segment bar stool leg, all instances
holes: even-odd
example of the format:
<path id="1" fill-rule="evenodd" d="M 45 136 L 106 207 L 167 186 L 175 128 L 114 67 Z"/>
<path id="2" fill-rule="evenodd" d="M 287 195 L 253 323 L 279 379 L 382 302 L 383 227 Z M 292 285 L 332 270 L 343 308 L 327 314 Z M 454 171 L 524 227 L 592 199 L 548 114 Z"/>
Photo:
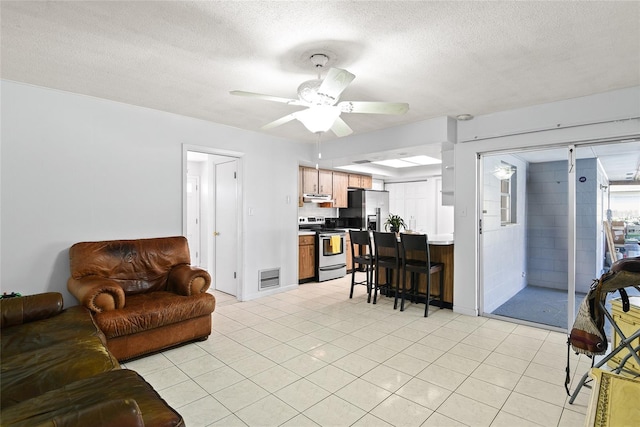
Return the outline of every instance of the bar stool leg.
<path id="1" fill-rule="evenodd" d="M 430 300 L 431 286 L 431 272 L 427 270 L 426 296 L 425 297 L 425 310 L 424 317 L 428 317 L 428 312 Z"/>
<path id="2" fill-rule="evenodd" d="M 444 308 L 444 301 L 443 297 L 444 289 L 444 278 L 445 268 L 443 264 L 441 271 L 440 272 L 440 309 Z"/>
<path id="3" fill-rule="evenodd" d="M 354 290 L 355 282 L 355 275 L 356 269 L 356 265 L 354 262 L 351 276 L 351 285 L 350 294 L 349 298 L 352 299 Z"/>
<path id="4" fill-rule="evenodd" d="M 367 292 L 368 294 L 367 303 L 371 303 L 371 294 L 373 282 L 373 271 L 372 267 L 368 264 L 365 265 L 365 270 L 367 286 Z"/>

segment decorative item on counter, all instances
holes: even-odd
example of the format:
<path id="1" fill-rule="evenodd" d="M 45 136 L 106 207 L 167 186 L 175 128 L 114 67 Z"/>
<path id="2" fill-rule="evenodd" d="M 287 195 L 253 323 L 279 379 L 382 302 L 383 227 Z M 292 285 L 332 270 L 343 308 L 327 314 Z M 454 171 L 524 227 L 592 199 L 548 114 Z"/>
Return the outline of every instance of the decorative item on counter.
<path id="1" fill-rule="evenodd" d="M 397 233 L 399 233 L 402 227 L 406 229 L 406 225 L 403 219 L 398 215 L 390 214 L 385 223 L 385 230 Z"/>
<path id="2" fill-rule="evenodd" d="M 411 217 L 409 220 L 409 230 L 405 230 L 415 233 L 416 231 L 416 220 L 413 215 Z"/>

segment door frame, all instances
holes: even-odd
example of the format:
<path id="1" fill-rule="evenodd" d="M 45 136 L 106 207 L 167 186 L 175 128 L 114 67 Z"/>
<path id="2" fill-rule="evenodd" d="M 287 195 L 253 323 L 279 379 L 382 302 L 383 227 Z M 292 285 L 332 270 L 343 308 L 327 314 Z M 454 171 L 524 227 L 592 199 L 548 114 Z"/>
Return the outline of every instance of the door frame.
<path id="1" fill-rule="evenodd" d="M 210 147 L 187 144 L 182 143 L 182 150 L 182 233 L 186 236 L 187 218 L 187 197 L 186 193 L 187 175 L 187 154 L 189 151 L 234 158 L 237 162 L 237 212 L 244 212 L 243 207 L 244 193 L 243 188 L 244 176 L 243 161 L 244 153 L 228 150 L 219 149 Z M 236 256 L 238 268 L 238 287 L 236 297 L 239 301 L 244 301 L 244 264 L 243 260 L 244 256 L 244 223 L 242 215 L 238 215 L 237 220 L 237 251 Z M 207 233 L 207 246 L 213 239 L 213 233 Z M 209 197 L 213 197 L 213 191 L 211 191 Z M 216 266 L 210 265 L 209 268 L 213 268 Z"/>
<path id="2" fill-rule="evenodd" d="M 586 140 L 578 140 L 540 145 L 480 151 L 476 152 L 476 206 L 476 218 L 482 219 L 483 187 L 483 178 L 482 169 L 484 156 L 498 154 L 514 154 L 534 150 L 542 150 L 562 148 L 567 151 L 567 162 L 568 192 L 567 196 L 568 210 L 567 214 L 568 232 L 567 263 L 568 269 L 567 284 L 568 304 L 567 309 L 568 329 L 558 328 L 552 326 L 534 323 L 519 319 L 507 319 L 511 322 L 561 332 L 567 332 L 574 323 L 576 312 L 575 312 L 577 233 L 576 202 L 577 198 L 576 177 L 576 170 L 577 154 L 578 150 L 596 146 L 612 144 L 620 144 L 631 142 L 640 136 L 635 134 L 631 136 L 625 136 Z M 478 315 L 485 317 L 507 320 L 500 316 L 496 316 L 484 312 L 484 303 L 483 256 L 483 237 L 480 231 L 480 224 L 476 224 L 477 243 L 476 274 Z"/>
<path id="3" fill-rule="evenodd" d="M 478 285 L 478 311 L 480 316 L 508 321 L 514 323 L 560 332 L 568 332 L 564 328 L 536 323 L 516 318 L 509 318 L 485 312 L 484 253 L 483 216 L 484 194 L 484 157 L 503 154 L 516 154 L 529 151 L 541 151 L 561 148 L 566 150 L 567 154 L 566 160 L 568 165 L 567 172 L 568 181 L 567 198 L 568 207 L 567 218 L 568 233 L 567 262 L 567 310 L 568 326 L 569 330 L 575 319 L 575 297 L 576 239 L 576 186 L 575 182 L 576 172 L 576 142 L 570 142 L 537 146 L 532 146 L 509 149 L 501 149 L 476 152 L 476 195 L 477 199 L 476 212 L 478 223 L 476 228 L 477 238 L 477 259 L 476 278 Z M 586 142 L 583 146 L 589 146 Z"/>

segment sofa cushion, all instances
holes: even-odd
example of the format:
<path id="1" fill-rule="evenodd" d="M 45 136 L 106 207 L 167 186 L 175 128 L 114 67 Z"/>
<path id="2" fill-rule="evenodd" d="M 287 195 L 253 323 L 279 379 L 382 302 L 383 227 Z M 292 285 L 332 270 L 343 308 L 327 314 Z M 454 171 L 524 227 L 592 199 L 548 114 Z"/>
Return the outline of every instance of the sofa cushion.
<path id="1" fill-rule="evenodd" d="M 0 344 L 1 357 L 0 362 L 0 372 L 1 380 L 0 407 L 3 408 L 72 382 L 114 369 L 119 368 L 119 363 L 104 347 L 105 338 L 95 325 L 87 309 L 77 306 L 66 310 L 55 316 L 49 318 L 2 329 Z"/>
<path id="2" fill-rule="evenodd" d="M 136 402 L 146 427 L 162 427 L 185 426 L 182 417 L 166 403 L 148 383 L 134 371 L 122 369 L 102 373 L 93 377 L 77 381 L 15 405 L 2 411 L 2 425 L 16 427 L 42 425 L 73 426 L 104 425 L 128 425 L 118 423 L 118 419 L 105 419 L 104 403 L 132 400 Z M 93 413 L 96 418 L 87 423 Z M 113 417 L 123 414 L 114 412 Z M 58 424 L 52 424 L 52 420 L 56 420 Z"/>
<path id="3" fill-rule="evenodd" d="M 207 292 L 196 295 L 184 296 L 168 292 L 155 292 L 146 294 L 131 295 L 127 296 L 126 304 L 124 308 L 94 314 L 95 322 L 108 339 L 137 333 L 181 322 L 186 319 L 191 319 L 210 314 L 215 310 L 215 297 Z"/>
<path id="4" fill-rule="evenodd" d="M 11 355 L 25 353 L 35 349 L 45 348 L 54 344 L 71 340 L 97 340 L 106 344 L 106 339 L 94 322 L 88 309 L 81 306 L 75 306 L 64 310 L 59 314 L 50 318 L 31 322 L 16 326 L 3 328 L 0 343 L 0 349 L 3 359 Z M 117 361 L 113 360 L 113 365 L 118 366 Z"/>
<path id="5" fill-rule="evenodd" d="M 8 356 L 3 355 L 0 374 L 2 379 L 2 393 L 0 397 L 0 404 L 3 408 L 68 384 L 77 380 L 87 378 L 118 367 L 118 363 L 111 356 L 101 341 L 94 339 L 78 339 L 74 341 L 61 342 L 41 348 L 35 349 L 19 354 Z"/>

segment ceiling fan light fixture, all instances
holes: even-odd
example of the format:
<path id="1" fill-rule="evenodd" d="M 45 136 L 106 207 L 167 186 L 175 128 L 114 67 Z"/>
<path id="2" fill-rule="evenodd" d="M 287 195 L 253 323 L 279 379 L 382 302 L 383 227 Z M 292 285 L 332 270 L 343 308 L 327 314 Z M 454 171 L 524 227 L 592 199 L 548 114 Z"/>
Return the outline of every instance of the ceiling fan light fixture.
<path id="1" fill-rule="evenodd" d="M 328 105 L 316 105 L 306 109 L 293 113 L 294 117 L 298 120 L 312 133 L 325 132 L 329 131 L 335 123 L 336 119 L 340 116 L 341 110 L 336 107 Z"/>
<path id="2" fill-rule="evenodd" d="M 337 99 L 325 93 L 319 92 L 323 81 L 322 79 L 315 79 L 306 81 L 299 85 L 297 91 L 299 99 L 304 102 L 311 105 L 326 106 L 334 105 Z"/>

